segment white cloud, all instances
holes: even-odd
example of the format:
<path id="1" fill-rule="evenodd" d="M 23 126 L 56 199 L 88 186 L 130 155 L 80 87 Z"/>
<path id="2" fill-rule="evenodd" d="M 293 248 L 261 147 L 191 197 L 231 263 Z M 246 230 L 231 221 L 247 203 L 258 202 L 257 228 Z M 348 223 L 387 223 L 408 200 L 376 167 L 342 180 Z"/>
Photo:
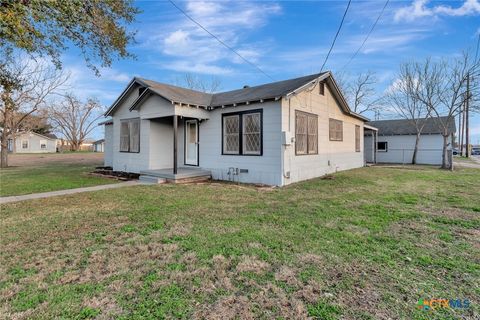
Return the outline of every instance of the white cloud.
<path id="1" fill-rule="evenodd" d="M 480 14 L 480 4 L 479 0 L 466 0 L 460 7 L 454 8 L 450 6 L 442 5 L 427 7 L 429 0 L 414 0 L 411 5 L 399 9 L 395 12 L 394 19 L 396 22 L 403 21 L 413 21 L 419 18 L 430 17 L 436 17 L 441 15 L 452 16 L 459 16 L 476 15 Z"/>
<path id="2" fill-rule="evenodd" d="M 164 23 L 156 28 L 163 31 L 153 35 L 148 35 L 145 42 L 147 47 L 158 51 L 172 59 L 163 65 L 156 64 L 163 68 L 181 72 L 190 72 L 224 74 L 232 71 L 224 65 L 238 64 L 245 63 L 237 55 L 223 46 L 202 29 L 177 11 L 174 22 Z M 245 40 L 252 32 L 266 24 L 271 16 L 281 12 L 281 7 L 275 3 L 259 3 L 247 1 L 230 1 L 220 2 L 190 1 L 185 4 L 185 11 L 192 17 L 220 39 L 238 52 L 247 59 L 256 63 L 265 53 L 265 46 L 252 44 Z"/>

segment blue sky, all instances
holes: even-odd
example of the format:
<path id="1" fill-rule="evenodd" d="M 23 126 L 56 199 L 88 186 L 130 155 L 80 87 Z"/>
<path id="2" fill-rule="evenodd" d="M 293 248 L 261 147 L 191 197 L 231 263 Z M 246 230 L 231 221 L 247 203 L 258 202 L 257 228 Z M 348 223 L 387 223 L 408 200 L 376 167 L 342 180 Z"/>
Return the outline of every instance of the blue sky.
<path id="1" fill-rule="evenodd" d="M 480 28 L 480 0 L 454 1 L 390 1 L 379 23 L 362 50 L 350 64 L 344 68 L 345 64 L 359 47 L 384 5 L 384 1 L 357 1 L 353 0 L 344 24 L 325 69 L 352 75 L 359 72 L 374 71 L 379 81 L 376 90 L 381 94 L 395 79 L 395 74 L 401 62 L 428 57 L 453 57 L 465 49 L 475 49 Z M 111 104 L 133 76 L 140 76 L 154 80 L 176 84 L 186 72 L 209 80 L 213 76 L 221 80 L 221 90 L 237 89 L 246 84 L 253 85 L 271 82 L 268 78 L 244 62 L 195 25 L 168 2 L 140 1 L 135 3 L 143 11 L 130 29 L 138 31 L 135 44 L 130 46 L 130 51 L 137 56 L 136 60 L 115 61 L 111 68 L 102 70 L 102 75 L 99 79 L 86 67 L 75 50 L 68 51 L 64 57 L 66 71 L 70 71 L 73 91 L 81 97 L 95 96 L 107 107 Z M 213 33 L 248 59 L 262 68 L 268 75 L 278 80 L 319 72 L 348 1 L 255 1 L 177 2 L 177 4 Z M 478 143 L 480 139 L 480 116 L 475 114 L 472 118 L 472 143 Z M 101 129 L 94 132 L 94 139 L 102 135 Z"/>

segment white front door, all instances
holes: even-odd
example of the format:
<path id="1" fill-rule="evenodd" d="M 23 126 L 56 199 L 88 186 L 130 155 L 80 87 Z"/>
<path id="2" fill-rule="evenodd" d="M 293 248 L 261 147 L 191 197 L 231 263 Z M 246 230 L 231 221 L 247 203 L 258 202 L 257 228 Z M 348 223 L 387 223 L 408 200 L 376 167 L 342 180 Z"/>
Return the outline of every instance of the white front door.
<path id="1" fill-rule="evenodd" d="M 185 164 L 190 165 L 198 165 L 198 124 L 197 120 L 186 120 L 185 123 Z"/>

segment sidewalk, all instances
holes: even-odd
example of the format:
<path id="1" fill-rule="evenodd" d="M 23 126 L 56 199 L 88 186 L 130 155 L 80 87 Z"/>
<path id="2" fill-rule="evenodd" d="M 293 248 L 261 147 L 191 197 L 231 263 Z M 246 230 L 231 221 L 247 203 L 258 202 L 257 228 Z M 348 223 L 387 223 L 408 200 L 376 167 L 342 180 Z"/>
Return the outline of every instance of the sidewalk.
<path id="1" fill-rule="evenodd" d="M 57 196 L 73 194 L 85 192 L 104 190 L 132 186 L 139 185 L 143 184 L 141 182 L 134 180 L 136 181 L 130 181 L 113 184 L 102 185 L 90 187 L 79 188 L 63 190 L 41 193 L 30 194 L 24 195 L 14 196 L 0 197 L 0 204 L 4 204 L 8 203 L 28 200 L 35 199 L 45 198 Z"/>

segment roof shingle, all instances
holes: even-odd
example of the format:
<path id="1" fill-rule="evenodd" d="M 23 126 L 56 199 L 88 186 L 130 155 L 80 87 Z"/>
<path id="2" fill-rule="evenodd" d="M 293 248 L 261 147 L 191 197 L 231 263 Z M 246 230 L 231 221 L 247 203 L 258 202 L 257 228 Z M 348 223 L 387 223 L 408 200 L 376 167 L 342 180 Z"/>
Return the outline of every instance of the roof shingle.
<path id="1" fill-rule="evenodd" d="M 416 135 L 416 130 L 411 120 L 403 119 L 395 119 L 393 120 L 386 120 L 372 121 L 365 123 L 378 129 L 378 135 Z M 441 117 L 439 118 L 434 118 L 420 119 L 420 121 L 426 121 L 425 125 L 422 131 L 422 134 L 442 134 L 442 127 L 441 122 L 446 123 L 449 117 Z M 451 117 L 448 123 L 448 127 L 449 133 L 456 132 L 455 121 Z"/>

